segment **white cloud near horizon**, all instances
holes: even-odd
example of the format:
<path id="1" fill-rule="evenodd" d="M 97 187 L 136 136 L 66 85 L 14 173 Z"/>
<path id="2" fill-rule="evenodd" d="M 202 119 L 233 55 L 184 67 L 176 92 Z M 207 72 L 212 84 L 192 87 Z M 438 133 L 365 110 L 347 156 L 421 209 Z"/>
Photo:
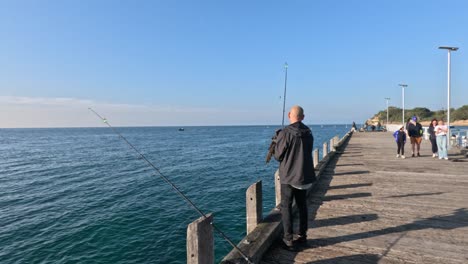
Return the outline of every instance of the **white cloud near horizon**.
<path id="1" fill-rule="evenodd" d="M 67 98 L 29 97 L 5 96 L 0 96 L 0 128 L 22 128 L 53 127 L 98 127 L 103 125 L 88 108 L 92 108 L 101 115 L 106 117 L 113 126 L 160 126 L 217 125 L 256 124 L 255 121 L 260 117 L 268 123 L 268 112 L 259 112 L 255 119 L 246 110 L 206 108 L 202 107 L 186 107 L 167 105 L 162 106 L 129 104 L 102 102 L 87 99 Z"/>

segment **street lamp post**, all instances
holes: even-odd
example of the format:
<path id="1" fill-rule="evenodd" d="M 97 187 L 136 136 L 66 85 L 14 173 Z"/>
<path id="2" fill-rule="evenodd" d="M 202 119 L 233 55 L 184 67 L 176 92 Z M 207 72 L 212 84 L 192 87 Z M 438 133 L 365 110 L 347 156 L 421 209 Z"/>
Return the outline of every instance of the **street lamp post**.
<path id="1" fill-rule="evenodd" d="M 450 131 L 450 105 L 451 95 L 450 91 L 451 85 L 451 51 L 457 51 L 458 49 L 458 47 L 452 47 L 442 46 L 438 48 L 440 49 L 444 49 L 448 51 L 448 72 L 447 91 L 448 95 L 447 100 L 447 124 L 448 130 L 447 135 L 449 141 L 451 136 Z M 450 144 L 448 144 L 448 148 L 450 148 Z"/>
<path id="2" fill-rule="evenodd" d="M 405 88 L 409 85 L 405 84 L 400 84 L 398 85 L 402 87 L 402 125 L 405 126 L 405 108 L 404 93 L 405 95 L 404 91 L 404 87 Z"/>
<path id="3" fill-rule="evenodd" d="M 389 112 L 389 106 L 388 101 L 389 103 L 390 98 L 383 98 L 386 100 L 387 112 L 387 116 L 386 125 L 388 131 Z"/>

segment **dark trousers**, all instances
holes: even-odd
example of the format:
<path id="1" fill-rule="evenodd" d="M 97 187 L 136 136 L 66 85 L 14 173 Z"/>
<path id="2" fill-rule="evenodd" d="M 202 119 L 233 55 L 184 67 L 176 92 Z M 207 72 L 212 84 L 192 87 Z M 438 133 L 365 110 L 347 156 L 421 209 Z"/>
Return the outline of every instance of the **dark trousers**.
<path id="1" fill-rule="evenodd" d="M 436 140 L 436 139 L 435 135 L 433 138 L 431 135 L 430 140 L 432 147 L 432 153 L 434 154 L 438 152 L 438 148 Z"/>
<path id="2" fill-rule="evenodd" d="M 398 146 L 397 154 L 405 155 L 404 154 L 404 147 L 405 143 L 401 141 L 397 141 L 397 148 Z M 401 154 L 400 152 L 401 150 Z"/>
<path id="3" fill-rule="evenodd" d="M 308 222 L 307 197 L 307 190 L 302 190 L 294 188 L 288 184 L 281 184 L 281 208 L 282 218 L 284 233 L 284 240 L 293 240 L 293 222 L 292 205 L 294 199 L 298 208 L 299 214 L 299 235 L 306 236 L 308 226 Z"/>

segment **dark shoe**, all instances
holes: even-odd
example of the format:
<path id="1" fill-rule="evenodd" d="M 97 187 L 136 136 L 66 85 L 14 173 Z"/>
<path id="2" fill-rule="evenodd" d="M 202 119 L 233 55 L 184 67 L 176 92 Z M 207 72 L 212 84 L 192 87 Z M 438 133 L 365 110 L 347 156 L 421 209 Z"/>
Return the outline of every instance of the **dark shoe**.
<path id="1" fill-rule="evenodd" d="M 412 157 L 415 157 L 414 153 L 413 155 L 412 153 Z"/>
<path id="2" fill-rule="evenodd" d="M 296 240 L 293 241 L 297 244 L 306 244 L 307 242 L 307 237 L 305 236 L 298 236 Z"/>
<path id="3" fill-rule="evenodd" d="M 417 153 L 417 156 L 420 157 L 420 153 Z"/>
<path id="4" fill-rule="evenodd" d="M 283 245 L 282 245 L 285 250 L 292 251 L 297 251 L 297 249 L 294 244 L 292 240 L 290 240 L 282 239 Z"/>

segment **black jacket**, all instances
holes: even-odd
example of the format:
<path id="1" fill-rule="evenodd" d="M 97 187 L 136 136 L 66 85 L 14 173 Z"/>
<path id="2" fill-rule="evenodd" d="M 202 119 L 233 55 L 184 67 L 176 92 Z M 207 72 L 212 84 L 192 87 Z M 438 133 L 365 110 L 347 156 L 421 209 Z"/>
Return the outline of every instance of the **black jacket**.
<path id="1" fill-rule="evenodd" d="M 422 124 L 418 123 L 409 122 L 407 128 L 408 133 L 410 137 L 421 137 L 422 135 L 423 130 L 421 125 Z"/>
<path id="2" fill-rule="evenodd" d="M 313 143 L 313 136 L 311 130 L 301 122 L 296 122 L 283 129 L 278 135 L 274 156 L 280 163 L 279 170 L 280 180 L 281 184 L 304 185 L 316 181 L 313 161 L 312 157 Z"/>
<path id="3" fill-rule="evenodd" d="M 434 127 L 435 129 L 435 127 L 431 125 L 430 127 L 429 125 L 428 132 L 430 136 L 430 138 L 435 140 L 436 138 Z"/>

